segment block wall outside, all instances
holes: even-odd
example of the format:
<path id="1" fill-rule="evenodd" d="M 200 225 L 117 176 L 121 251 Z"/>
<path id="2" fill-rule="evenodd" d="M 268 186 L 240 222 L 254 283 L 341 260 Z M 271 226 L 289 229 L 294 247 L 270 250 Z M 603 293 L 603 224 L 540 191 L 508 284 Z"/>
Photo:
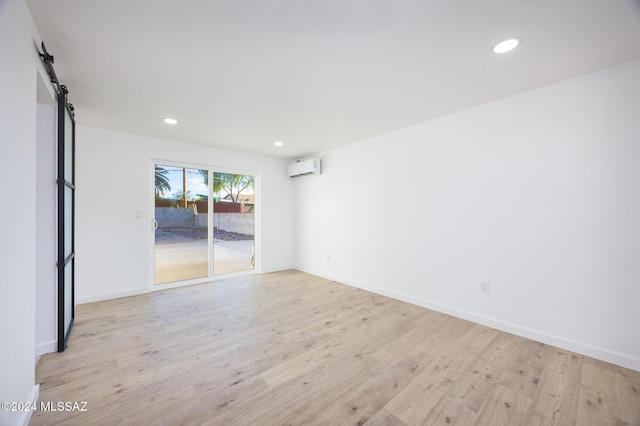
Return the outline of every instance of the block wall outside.
<path id="1" fill-rule="evenodd" d="M 220 230 L 248 235 L 254 235 L 254 217 L 253 213 L 213 213 L 213 226 Z M 199 213 L 197 216 L 197 224 L 202 227 L 206 227 L 208 223 L 208 215 L 204 213 Z"/>
<path id="2" fill-rule="evenodd" d="M 162 207 L 155 207 L 155 219 L 158 223 L 158 228 L 173 226 L 197 226 L 194 212 L 192 208 Z"/>

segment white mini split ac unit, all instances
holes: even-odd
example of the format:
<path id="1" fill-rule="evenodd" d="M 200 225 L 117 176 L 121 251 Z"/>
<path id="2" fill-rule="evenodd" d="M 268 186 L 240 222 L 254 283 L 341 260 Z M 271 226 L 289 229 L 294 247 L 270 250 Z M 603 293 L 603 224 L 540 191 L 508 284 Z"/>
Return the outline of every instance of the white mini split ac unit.
<path id="1" fill-rule="evenodd" d="M 316 158 L 311 158 L 313 159 L 300 160 L 288 166 L 288 176 L 293 179 L 304 177 L 304 176 L 317 175 L 321 174 L 321 160 Z"/>

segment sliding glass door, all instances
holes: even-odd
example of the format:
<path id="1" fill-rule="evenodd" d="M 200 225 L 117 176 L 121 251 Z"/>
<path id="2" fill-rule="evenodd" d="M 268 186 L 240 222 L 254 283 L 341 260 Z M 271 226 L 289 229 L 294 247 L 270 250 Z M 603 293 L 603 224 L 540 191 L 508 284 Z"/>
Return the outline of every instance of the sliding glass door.
<path id="1" fill-rule="evenodd" d="M 255 203 L 255 177 L 251 175 L 234 174 L 230 173 L 214 172 L 214 180 L 213 189 L 215 198 L 213 220 L 214 226 L 213 271 L 215 275 L 249 271 L 255 269 L 255 247 L 254 243 L 255 227 L 254 219 Z"/>
<path id="2" fill-rule="evenodd" d="M 210 276 L 209 229 L 207 217 L 209 193 L 208 186 L 208 170 L 156 164 L 154 169 L 155 177 L 155 242 L 154 246 L 155 256 L 155 284 L 161 284 L 188 280 Z"/>
<path id="3" fill-rule="evenodd" d="M 250 271 L 255 268 L 254 223 L 255 201 L 255 176 L 225 173 L 203 168 L 193 168 L 157 162 L 154 166 L 154 281 L 155 285 L 200 279 L 225 274 Z"/>

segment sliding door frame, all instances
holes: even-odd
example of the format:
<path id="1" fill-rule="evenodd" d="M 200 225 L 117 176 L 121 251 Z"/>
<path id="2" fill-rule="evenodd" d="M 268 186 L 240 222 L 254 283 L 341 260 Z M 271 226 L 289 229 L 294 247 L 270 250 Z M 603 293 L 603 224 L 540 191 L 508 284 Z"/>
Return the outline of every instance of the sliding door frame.
<path id="1" fill-rule="evenodd" d="M 193 163 L 157 158 L 151 158 L 149 164 L 149 218 L 150 235 L 149 244 L 149 287 L 152 291 L 156 291 L 219 280 L 239 276 L 259 274 L 261 266 L 261 252 L 260 248 L 261 232 L 261 204 L 260 187 L 261 177 L 259 172 L 220 167 L 198 163 Z M 155 195 L 155 165 L 163 165 L 182 168 L 207 170 L 209 174 L 209 181 L 213 183 L 213 173 L 217 172 L 253 176 L 254 180 L 254 239 L 255 261 L 254 267 L 250 270 L 218 275 L 214 275 L 213 266 L 213 246 L 214 242 L 213 219 L 213 184 L 210 185 L 208 192 L 209 212 L 208 223 L 212 225 L 208 227 L 209 252 L 209 276 L 182 281 L 160 284 L 155 284 Z"/>

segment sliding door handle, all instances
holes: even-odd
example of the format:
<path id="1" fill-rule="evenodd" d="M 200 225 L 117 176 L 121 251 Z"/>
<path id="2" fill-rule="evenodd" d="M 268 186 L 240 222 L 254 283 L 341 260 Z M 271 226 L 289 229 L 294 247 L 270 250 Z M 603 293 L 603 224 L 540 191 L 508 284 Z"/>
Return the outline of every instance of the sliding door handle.
<path id="1" fill-rule="evenodd" d="M 158 228 L 158 224 L 157 220 L 153 219 L 152 218 L 153 224 L 153 231 L 157 230 Z"/>

